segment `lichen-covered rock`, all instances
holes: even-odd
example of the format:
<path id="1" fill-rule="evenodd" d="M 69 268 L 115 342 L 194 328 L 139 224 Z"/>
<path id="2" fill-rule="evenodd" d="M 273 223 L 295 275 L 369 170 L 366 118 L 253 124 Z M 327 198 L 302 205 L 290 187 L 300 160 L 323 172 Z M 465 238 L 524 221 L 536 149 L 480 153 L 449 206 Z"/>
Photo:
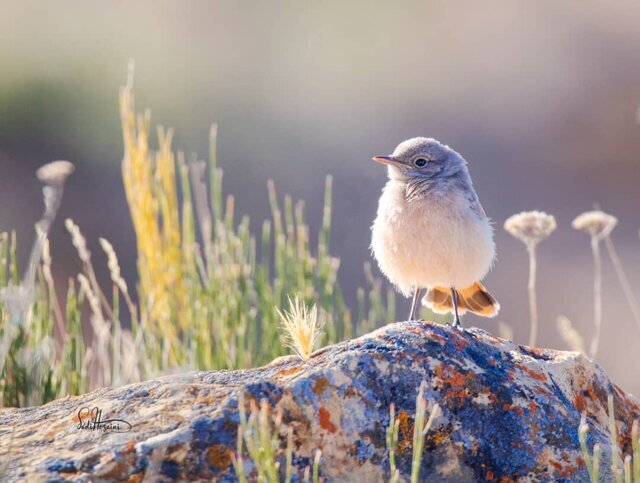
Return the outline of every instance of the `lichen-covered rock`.
<path id="1" fill-rule="evenodd" d="M 621 448 L 629 454 L 631 421 L 640 415 L 639 402 L 616 387 L 597 364 L 576 353 L 527 348 L 495 337 L 480 329 L 457 329 L 419 321 L 391 324 L 366 336 L 322 349 L 306 363 L 294 357 L 280 358 L 264 368 L 239 371 L 199 372 L 169 376 L 116 389 L 106 388 L 78 397 L 61 399 L 41 407 L 0 411 L 0 471 L 4 471 L 3 481 L 78 481 L 143 480 L 236 480 L 231 458 L 236 450 L 239 393 L 243 391 L 245 401 L 267 399 L 274 410 L 282 412 L 284 425 L 293 428 L 295 481 L 312 462 L 315 449 L 322 449 L 321 474 L 327 481 L 383 481 L 389 478 L 389 463 L 385 440 L 390 404 L 394 402 L 400 423 L 397 461 L 404 480 L 410 473 L 415 398 L 421 381 L 426 381 L 425 397 L 430 405 L 438 403 L 442 409 L 426 438 L 422 458 L 421 481 L 588 481 L 577 436 L 581 412 L 586 412 L 591 429 L 587 437 L 590 446 L 599 441 L 603 449 L 601 472 L 604 481 L 610 480 L 607 393 L 613 393 Z M 101 411 L 99 418 L 108 427 L 91 431 L 89 412 L 95 408 Z M 245 454 L 245 471 L 251 476 L 252 466 Z"/>

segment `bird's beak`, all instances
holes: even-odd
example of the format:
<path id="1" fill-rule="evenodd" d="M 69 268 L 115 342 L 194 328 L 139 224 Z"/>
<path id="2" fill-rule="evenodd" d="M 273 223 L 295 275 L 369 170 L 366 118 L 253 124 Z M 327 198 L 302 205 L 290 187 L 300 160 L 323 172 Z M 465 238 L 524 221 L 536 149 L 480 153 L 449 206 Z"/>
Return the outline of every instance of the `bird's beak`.
<path id="1" fill-rule="evenodd" d="M 372 159 L 377 162 L 383 164 L 395 166 L 398 166 L 402 164 L 402 163 L 395 159 L 391 156 L 374 156 Z"/>

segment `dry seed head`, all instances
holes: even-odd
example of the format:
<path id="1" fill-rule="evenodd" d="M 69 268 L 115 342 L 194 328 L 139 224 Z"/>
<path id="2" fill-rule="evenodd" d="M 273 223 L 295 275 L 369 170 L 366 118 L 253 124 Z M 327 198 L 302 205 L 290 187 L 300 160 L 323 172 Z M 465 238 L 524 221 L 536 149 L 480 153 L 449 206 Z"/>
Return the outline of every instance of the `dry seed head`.
<path id="1" fill-rule="evenodd" d="M 101 318 L 100 302 L 97 296 L 93 290 L 89 281 L 84 274 L 80 273 L 78 276 L 78 280 L 82 289 L 83 290 L 88 301 L 91 309 L 95 316 Z"/>
<path id="2" fill-rule="evenodd" d="M 72 238 L 72 243 L 77 250 L 80 258 L 82 262 L 89 263 L 90 261 L 90 252 L 87 248 L 86 241 L 79 228 L 73 221 L 72 219 L 68 218 L 65 221 L 65 225 Z"/>
<path id="3" fill-rule="evenodd" d="M 579 430 L 578 428 L 579 433 L 583 435 L 587 433 L 590 429 L 586 419 L 586 415 L 583 411 L 579 425 Z"/>
<path id="4" fill-rule="evenodd" d="M 544 212 L 538 211 L 528 211 L 513 215 L 506 220 L 504 224 L 504 229 L 513 236 L 524 242 L 527 246 L 536 244 L 551 234 L 557 227 L 555 217 Z"/>
<path id="5" fill-rule="evenodd" d="M 318 312 L 316 304 L 309 308 L 296 296 L 292 301 L 289 297 L 289 310 L 284 312 L 276 309 L 281 319 L 281 326 L 285 334 L 287 341 L 287 345 L 297 353 L 302 359 L 308 359 L 316 346 L 319 343 L 322 336 L 322 323 L 318 321 Z"/>
<path id="6" fill-rule="evenodd" d="M 71 162 L 62 160 L 57 160 L 44 165 L 37 170 L 36 173 L 37 178 L 44 183 L 49 184 L 63 184 L 66 178 L 74 172 L 75 168 Z"/>
<path id="7" fill-rule="evenodd" d="M 574 219 L 572 223 L 573 228 L 579 230 L 584 231 L 599 240 L 600 240 L 608 236 L 618 223 L 618 219 L 615 217 L 600 210 L 595 210 L 583 213 Z"/>
<path id="8" fill-rule="evenodd" d="M 122 277 L 117 256 L 113 247 L 105 238 L 99 238 L 100 245 L 107 256 L 107 263 L 112 281 L 123 293 L 128 293 L 128 288 L 126 282 Z"/>
<path id="9" fill-rule="evenodd" d="M 569 346 L 571 350 L 585 354 L 584 341 L 580 334 L 573 326 L 570 320 L 565 316 L 559 316 L 557 320 L 557 328 L 562 338 Z"/>

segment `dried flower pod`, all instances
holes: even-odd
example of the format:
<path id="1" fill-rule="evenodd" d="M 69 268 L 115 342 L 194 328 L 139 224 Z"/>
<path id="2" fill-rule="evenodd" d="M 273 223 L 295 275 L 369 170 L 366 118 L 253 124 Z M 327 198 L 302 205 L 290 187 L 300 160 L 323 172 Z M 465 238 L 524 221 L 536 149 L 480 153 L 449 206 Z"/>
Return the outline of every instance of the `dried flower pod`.
<path id="1" fill-rule="evenodd" d="M 579 230 L 584 231 L 598 239 L 602 239 L 608 236 L 616 226 L 618 222 L 617 218 L 600 210 L 591 211 L 585 212 L 575 218 L 572 223 L 573 228 Z"/>
<path id="2" fill-rule="evenodd" d="M 506 220 L 503 228 L 513 236 L 519 239 L 528 245 L 532 244 L 534 245 L 550 235 L 557 227 L 555 217 L 544 212 L 538 211 L 523 212 L 513 215 Z"/>
<path id="3" fill-rule="evenodd" d="M 44 183 L 49 184 L 63 184 L 67 177 L 73 173 L 76 167 L 71 162 L 63 160 L 57 160 L 44 165 L 37 170 L 36 173 L 37 178 Z"/>

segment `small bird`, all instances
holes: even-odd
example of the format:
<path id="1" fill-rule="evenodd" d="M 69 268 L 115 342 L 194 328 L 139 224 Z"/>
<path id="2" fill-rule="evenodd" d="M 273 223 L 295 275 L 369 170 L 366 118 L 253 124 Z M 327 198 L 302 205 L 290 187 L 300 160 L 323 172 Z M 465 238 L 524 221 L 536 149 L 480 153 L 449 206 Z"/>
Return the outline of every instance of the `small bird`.
<path id="1" fill-rule="evenodd" d="M 438 313 L 454 313 L 453 326 L 460 326 L 459 316 L 468 311 L 482 316 L 493 317 L 499 312 L 499 304 L 480 282 L 492 266 L 495 255 L 493 230 L 475 191 L 464 158 L 454 150 L 432 138 L 418 137 L 401 142 L 390 156 L 375 156 L 372 160 L 387 165 L 389 179 L 382 191 L 375 220 L 372 229 L 372 252 L 381 270 L 403 295 L 413 297 L 409 320 L 416 320 L 421 294 L 427 289 L 421 303 Z"/>

